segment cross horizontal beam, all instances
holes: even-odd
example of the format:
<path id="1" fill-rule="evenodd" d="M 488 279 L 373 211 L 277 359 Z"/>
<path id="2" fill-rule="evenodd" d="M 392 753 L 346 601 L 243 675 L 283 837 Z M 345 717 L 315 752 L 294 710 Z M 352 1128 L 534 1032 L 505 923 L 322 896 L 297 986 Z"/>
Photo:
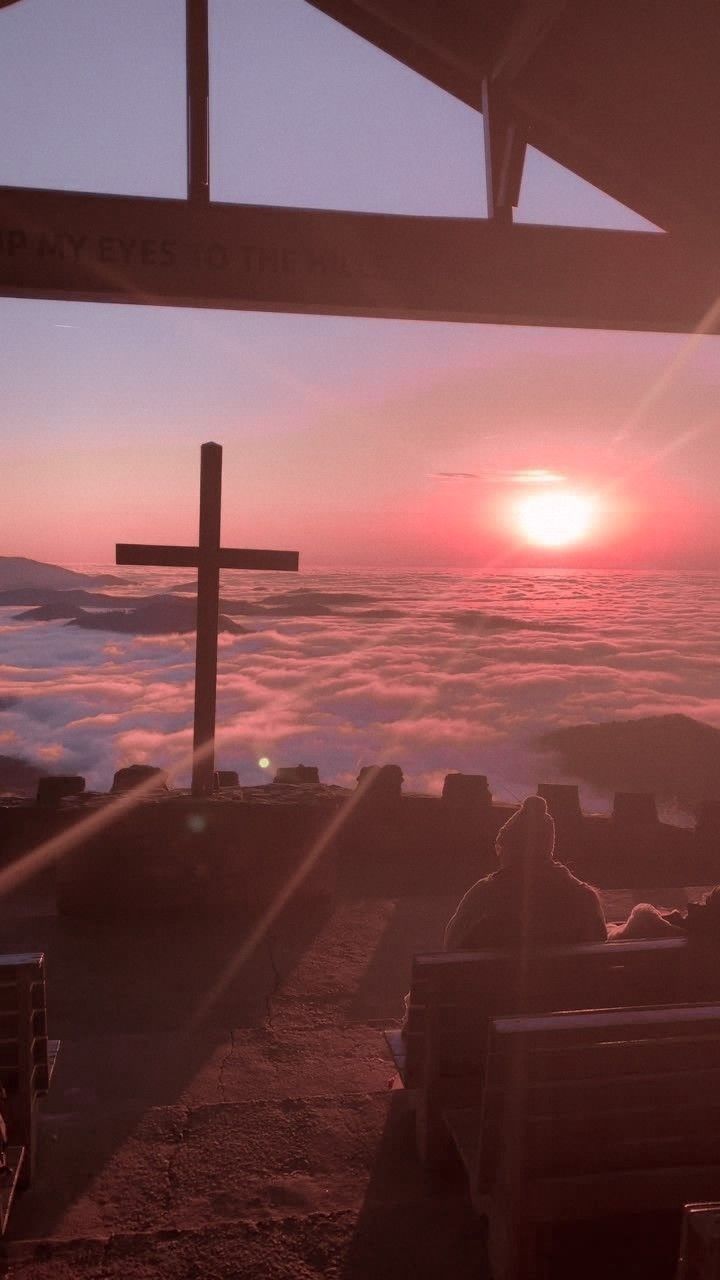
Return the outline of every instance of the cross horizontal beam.
<path id="1" fill-rule="evenodd" d="M 136 544 L 116 544 L 116 563 L 126 565 L 163 566 L 197 568 L 200 562 L 200 549 L 196 546 Z M 219 569 L 273 570 L 297 571 L 299 567 L 299 553 L 292 551 L 219 548 L 216 558 Z"/>
<path id="2" fill-rule="evenodd" d="M 527 225 L 502 226 L 485 219 L 431 218 L 183 201 L 0 187 L 0 295 L 146 304 L 478 322 L 680 332 L 694 331 L 720 294 L 720 251 L 686 243 L 670 235 Z M 717 314 L 705 331 L 719 333 Z"/>

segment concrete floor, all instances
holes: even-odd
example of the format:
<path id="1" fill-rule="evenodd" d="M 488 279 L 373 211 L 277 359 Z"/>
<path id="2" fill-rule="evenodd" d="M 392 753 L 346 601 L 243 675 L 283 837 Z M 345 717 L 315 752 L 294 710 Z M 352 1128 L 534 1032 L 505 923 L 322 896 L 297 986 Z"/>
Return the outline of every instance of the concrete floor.
<path id="1" fill-rule="evenodd" d="M 50 1094 L 44 1105 L 38 1165 L 33 1187 L 16 1200 L 6 1241 L 5 1274 L 20 1280 L 151 1280 L 246 1280 L 303 1280 L 452 1276 L 456 1280 L 485 1275 L 482 1223 L 472 1218 L 458 1171 L 433 1184 L 418 1167 L 412 1145 L 412 1118 L 405 1093 L 388 1089 L 394 1072 L 380 1030 L 400 1019 L 413 952 L 437 948 L 454 898 L 352 898 L 328 910 L 304 908 L 287 915 L 242 967 L 236 963 L 247 925 L 239 920 L 146 921 L 131 925 L 76 922 L 56 917 L 50 896 L 27 890 L 7 902 L 0 934 L 0 950 L 46 950 L 50 1033 L 64 1042 Z M 642 897 L 668 907 L 684 903 L 684 890 L 606 895 L 607 915 L 618 920 Z"/>

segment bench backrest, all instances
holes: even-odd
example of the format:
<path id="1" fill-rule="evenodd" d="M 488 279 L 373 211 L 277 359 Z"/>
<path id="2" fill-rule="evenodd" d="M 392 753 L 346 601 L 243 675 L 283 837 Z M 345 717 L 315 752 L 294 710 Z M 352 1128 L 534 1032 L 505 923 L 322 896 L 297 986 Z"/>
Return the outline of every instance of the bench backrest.
<path id="1" fill-rule="evenodd" d="M 554 1010 L 634 1006 L 664 1002 L 685 1003 L 720 998 L 720 967 L 701 945 L 678 938 L 649 941 L 628 941 L 536 950 L 524 958 L 516 952 L 501 951 L 441 953 L 414 957 L 406 1036 L 407 1057 L 405 1081 L 409 1088 L 423 1083 L 431 1050 L 433 1072 L 449 1076 L 483 1071 L 489 1018 L 501 1014 L 542 1013 Z"/>
<path id="2" fill-rule="evenodd" d="M 44 953 L 0 954 L 0 1082 L 9 1096 L 24 1095 L 30 1101 L 48 1090 L 49 1076 L 46 1000 L 45 965 Z"/>
<path id="3" fill-rule="evenodd" d="M 720 1004 L 706 1004 L 611 1010 L 493 1019 L 489 1032 L 478 1155 L 471 1176 L 476 1192 L 487 1190 L 498 1176 L 507 1184 L 535 1179 L 646 1171 L 651 1178 L 653 1171 L 720 1164 Z"/>
<path id="4" fill-rule="evenodd" d="M 717 1200 L 708 1202 L 690 1203 L 684 1205 L 682 1229 L 676 1280 L 709 1280 L 720 1273 L 720 1204 Z"/>

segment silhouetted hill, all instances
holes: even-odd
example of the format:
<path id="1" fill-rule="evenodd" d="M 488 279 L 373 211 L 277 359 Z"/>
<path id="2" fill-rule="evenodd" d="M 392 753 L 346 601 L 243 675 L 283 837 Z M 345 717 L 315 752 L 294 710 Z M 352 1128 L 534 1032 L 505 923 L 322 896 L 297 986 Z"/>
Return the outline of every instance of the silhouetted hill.
<path id="1" fill-rule="evenodd" d="M 36 765 L 19 757 L 0 755 L 0 793 L 9 793 L 22 796 L 35 796 L 38 777 L 47 776 L 47 771 Z"/>
<path id="2" fill-rule="evenodd" d="M 79 608 L 76 615 L 68 625 L 81 627 L 85 629 L 148 635 L 182 633 L 194 631 L 196 624 L 196 610 L 195 601 L 159 596 L 138 607 L 125 611 L 118 610 L 91 612 Z M 247 634 L 247 630 L 225 615 L 220 613 L 218 630 L 235 634 Z"/>
<path id="3" fill-rule="evenodd" d="M 14 621 L 45 621 L 76 618 L 83 610 L 79 606 L 59 601 L 36 606 L 12 616 Z"/>
<path id="4" fill-rule="evenodd" d="M 312 612 L 319 609 L 377 603 L 377 598 L 365 592 L 320 591 L 312 588 L 297 588 L 290 591 L 273 592 L 267 595 L 262 602 L 265 607 L 283 609 L 287 608 L 295 612 Z"/>
<path id="5" fill-rule="evenodd" d="M 92 592 L 82 589 L 61 590 L 33 587 L 9 589 L 0 593 L 0 605 L 30 605 L 12 617 L 14 621 L 31 622 L 66 620 L 87 629 L 120 631 L 137 634 L 160 634 L 195 630 L 196 601 L 166 593 L 149 596 L 126 596 Z M 235 634 L 245 634 L 245 629 L 233 623 L 228 615 L 258 612 L 243 602 L 221 601 L 220 629 Z"/>
<path id="6" fill-rule="evenodd" d="M 596 785 L 612 790 L 650 791 L 665 799 L 673 799 L 686 808 L 693 809 L 705 798 L 720 798 L 720 730 L 682 714 L 671 714 L 630 720 L 572 726 L 551 731 L 538 739 L 539 745 L 559 753 L 565 770 Z"/>
<path id="7" fill-rule="evenodd" d="M 156 595 L 128 596 L 89 591 L 83 588 L 60 589 L 35 586 L 0 589 L 0 606 L 11 605 L 25 606 L 25 611 L 13 617 L 18 621 L 45 621 L 63 619 L 75 620 L 83 627 L 110 629 L 84 620 L 84 609 L 88 607 L 115 610 L 124 613 L 131 609 L 167 606 L 168 618 L 173 624 L 160 630 L 177 630 L 174 619 L 188 620 L 195 608 L 195 595 L 178 596 L 169 592 Z M 226 616 L 303 617 L 342 616 L 345 609 L 353 609 L 351 617 L 380 620 L 400 616 L 396 610 L 372 606 L 377 598 L 367 593 L 331 592 L 316 592 L 309 589 L 290 593 L 276 593 L 261 601 L 220 600 L 220 610 Z M 534 625 L 484 614 L 489 621 L 485 629 L 502 629 Z M 115 630 L 132 630 L 123 623 Z M 172 591 L 183 591 L 183 584 L 178 584 Z M 361 604 L 371 606 L 364 609 L 357 608 Z M 182 626 L 181 630 L 190 630 L 191 626 Z"/>
<path id="8" fill-rule="evenodd" d="M 0 605 L 37 606 L 59 606 L 94 605 L 110 607 L 128 607 L 140 605 L 152 598 L 145 595 L 130 596 L 122 595 L 110 595 L 105 593 L 89 591 L 83 588 L 61 589 L 38 587 L 18 587 L 0 590 Z"/>
<path id="9" fill-rule="evenodd" d="M 107 574 L 92 575 L 69 570 L 62 567 L 37 561 L 24 557 L 14 557 L 0 556 L 0 589 L 23 587 L 70 588 L 74 586 L 122 585 L 126 580 L 119 577 Z"/>
<path id="10" fill-rule="evenodd" d="M 86 613 L 83 606 L 103 608 L 106 613 L 114 609 L 124 613 L 139 608 L 146 608 L 152 605 L 158 608 L 168 604 L 176 603 L 180 605 L 188 604 L 169 595 L 145 596 L 115 596 L 81 590 L 61 591 L 43 591 L 39 589 L 28 589 L 24 593 L 0 592 L 0 604 L 9 602 L 7 596 L 22 594 L 33 597 L 33 607 L 13 616 L 14 621 L 42 621 L 78 618 Z"/>
<path id="11" fill-rule="evenodd" d="M 445 615 L 445 620 L 466 631 L 475 631 L 479 633 L 510 632 L 523 630 L 540 631 L 550 631 L 555 629 L 556 624 L 542 619 L 538 620 L 508 616 L 503 614 L 495 614 L 480 610 L 461 610 L 451 612 Z M 564 624 L 563 631 L 574 629 L 572 624 Z"/>

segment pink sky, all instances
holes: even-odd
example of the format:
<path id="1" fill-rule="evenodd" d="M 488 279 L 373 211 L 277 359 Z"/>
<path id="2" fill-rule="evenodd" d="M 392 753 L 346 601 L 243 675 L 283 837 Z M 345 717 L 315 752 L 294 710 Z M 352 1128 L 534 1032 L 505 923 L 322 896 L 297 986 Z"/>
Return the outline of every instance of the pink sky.
<path id="1" fill-rule="evenodd" d="M 199 443 L 214 438 L 225 447 L 224 538 L 227 545 L 298 547 L 306 564 L 551 564 L 716 567 L 718 552 L 718 339 L 172 310 L 0 300 L 0 400 L 6 485 L 0 517 L 0 552 L 65 562 L 112 560 L 115 540 L 189 542 L 196 538 Z M 225 199 L 484 216 L 481 120 L 472 112 L 297 0 L 216 1 L 213 7 L 213 195 Z M 182 3 L 80 0 L 60 7 L 47 0 L 27 0 L 0 13 L 0 182 L 178 195 L 183 181 Z M 563 476 L 562 486 L 601 495 L 594 535 L 574 549 L 542 551 L 521 541 L 506 516 L 519 491 L 517 472 L 542 468 Z M 642 229 L 642 220 L 531 152 L 525 175 L 519 218 Z"/>

